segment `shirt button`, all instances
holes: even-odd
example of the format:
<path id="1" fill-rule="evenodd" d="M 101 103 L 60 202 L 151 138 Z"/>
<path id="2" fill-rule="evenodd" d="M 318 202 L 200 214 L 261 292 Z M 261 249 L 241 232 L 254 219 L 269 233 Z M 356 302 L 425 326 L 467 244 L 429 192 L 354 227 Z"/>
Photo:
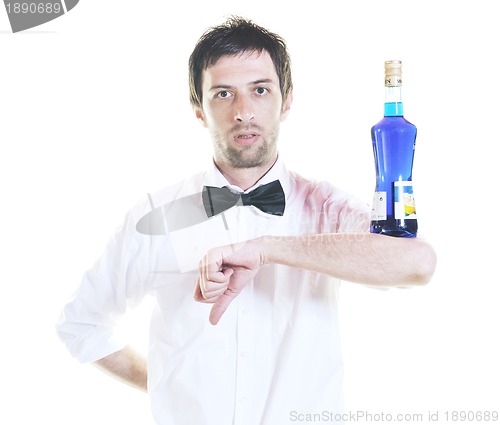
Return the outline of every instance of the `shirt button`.
<path id="1" fill-rule="evenodd" d="M 247 399 L 246 397 L 242 397 L 241 399 L 240 397 L 240 404 L 244 405 L 245 404 L 247 403 Z"/>
<path id="2" fill-rule="evenodd" d="M 247 358 L 249 356 L 249 352 L 248 351 L 244 351 L 241 353 L 241 357 L 243 358 Z"/>

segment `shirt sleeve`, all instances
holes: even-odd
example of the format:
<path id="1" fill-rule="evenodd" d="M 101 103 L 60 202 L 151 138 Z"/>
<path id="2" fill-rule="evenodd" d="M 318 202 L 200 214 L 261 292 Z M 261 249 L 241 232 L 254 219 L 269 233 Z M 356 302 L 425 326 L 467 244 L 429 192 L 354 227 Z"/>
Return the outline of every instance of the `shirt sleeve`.
<path id="1" fill-rule="evenodd" d="M 347 232 L 362 233 L 369 232 L 370 226 L 370 220 L 371 210 L 369 205 L 356 197 L 346 194 L 342 202 L 342 206 L 339 213 L 338 228 L 338 232 L 343 233 Z"/>
<path id="2" fill-rule="evenodd" d="M 371 208 L 367 203 L 343 190 L 336 187 L 327 182 L 320 182 L 316 186 L 310 196 L 316 199 L 316 202 L 320 202 L 322 206 L 321 211 L 323 217 L 321 221 L 320 232 L 349 233 L 364 233 L 369 232 L 370 226 Z"/>
<path id="3" fill-rule="evenodd" d="M 135 230 L 135 223 L 134 214 L 129 213 L 123 224 L 116 232 L 107 245 L 102 255 L 91 269 L 85 273 L 79 287 L 71 300 L 64 308 L 56 327 L 57 334 L 66 345 L 71 354 L 83 363 L 97 360 L 121 349 L 127 344 L 114 334 L 118 317 L 125 312 L 128 306 L 137 305 L 147 292 L 147 263 L 146 259 L 148 245 Z"/>

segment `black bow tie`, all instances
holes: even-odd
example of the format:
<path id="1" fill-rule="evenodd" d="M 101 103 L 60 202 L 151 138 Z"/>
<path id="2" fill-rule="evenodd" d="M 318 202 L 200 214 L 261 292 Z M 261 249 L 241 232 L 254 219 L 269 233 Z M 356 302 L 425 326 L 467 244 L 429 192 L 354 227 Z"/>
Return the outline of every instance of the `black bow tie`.
<path id="1" fill-rule="evenodd" d="M 227 187 L 220 187 L 204 186 L 202 194 L 203 202 L 207 216 L 211 217 L 220 213 L 236 205 L 252 205 L 258 208 L 263 212 L 274 215 L 282 216 L 285 208 L 285 197 L 281 183 L 277 180 L 270 183 L 260 186 L 246 194 L 244 193 L 239 194 L 233 192 Z"/>

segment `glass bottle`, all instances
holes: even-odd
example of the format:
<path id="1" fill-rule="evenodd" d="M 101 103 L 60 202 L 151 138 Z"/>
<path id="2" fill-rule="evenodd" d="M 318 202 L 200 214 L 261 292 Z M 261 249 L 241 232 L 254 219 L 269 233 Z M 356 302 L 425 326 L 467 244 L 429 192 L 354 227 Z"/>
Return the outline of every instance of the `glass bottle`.
<path id="1" fill-rule="evenodd" d="M 403 115 L 403 105 L 401 96 L 402 76 L 401 70 L 402 64 L 400 60 L 385 61 L 385 95 L 384 118 L 372 127 L 371 133 L 376 172 L 376 185 L 373 202 L 370 232 L 398 237 L 416 237 L 418 227 L 412 181 L 412 171 L 417 130 L 415 126 L 406 120 Z"/>

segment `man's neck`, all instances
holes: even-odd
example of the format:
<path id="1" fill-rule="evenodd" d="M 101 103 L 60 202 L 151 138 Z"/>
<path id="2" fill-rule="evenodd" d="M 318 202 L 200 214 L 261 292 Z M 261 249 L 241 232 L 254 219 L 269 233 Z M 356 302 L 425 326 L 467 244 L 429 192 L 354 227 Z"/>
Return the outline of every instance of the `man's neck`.
<path id="1" fill-rule="evenodd" d="M 255 185 L 260 179 L 266 175 L 269 170 L 273 167 L 277 160 L 277 156 L 272 160 L 261 166 L 249 168 L 235 168 L 229 167 L 225 164 L 219 164 L 214 160 L 215 164 L 219 170 L 231 185 L 237 186 L 245 191 Z"/>

